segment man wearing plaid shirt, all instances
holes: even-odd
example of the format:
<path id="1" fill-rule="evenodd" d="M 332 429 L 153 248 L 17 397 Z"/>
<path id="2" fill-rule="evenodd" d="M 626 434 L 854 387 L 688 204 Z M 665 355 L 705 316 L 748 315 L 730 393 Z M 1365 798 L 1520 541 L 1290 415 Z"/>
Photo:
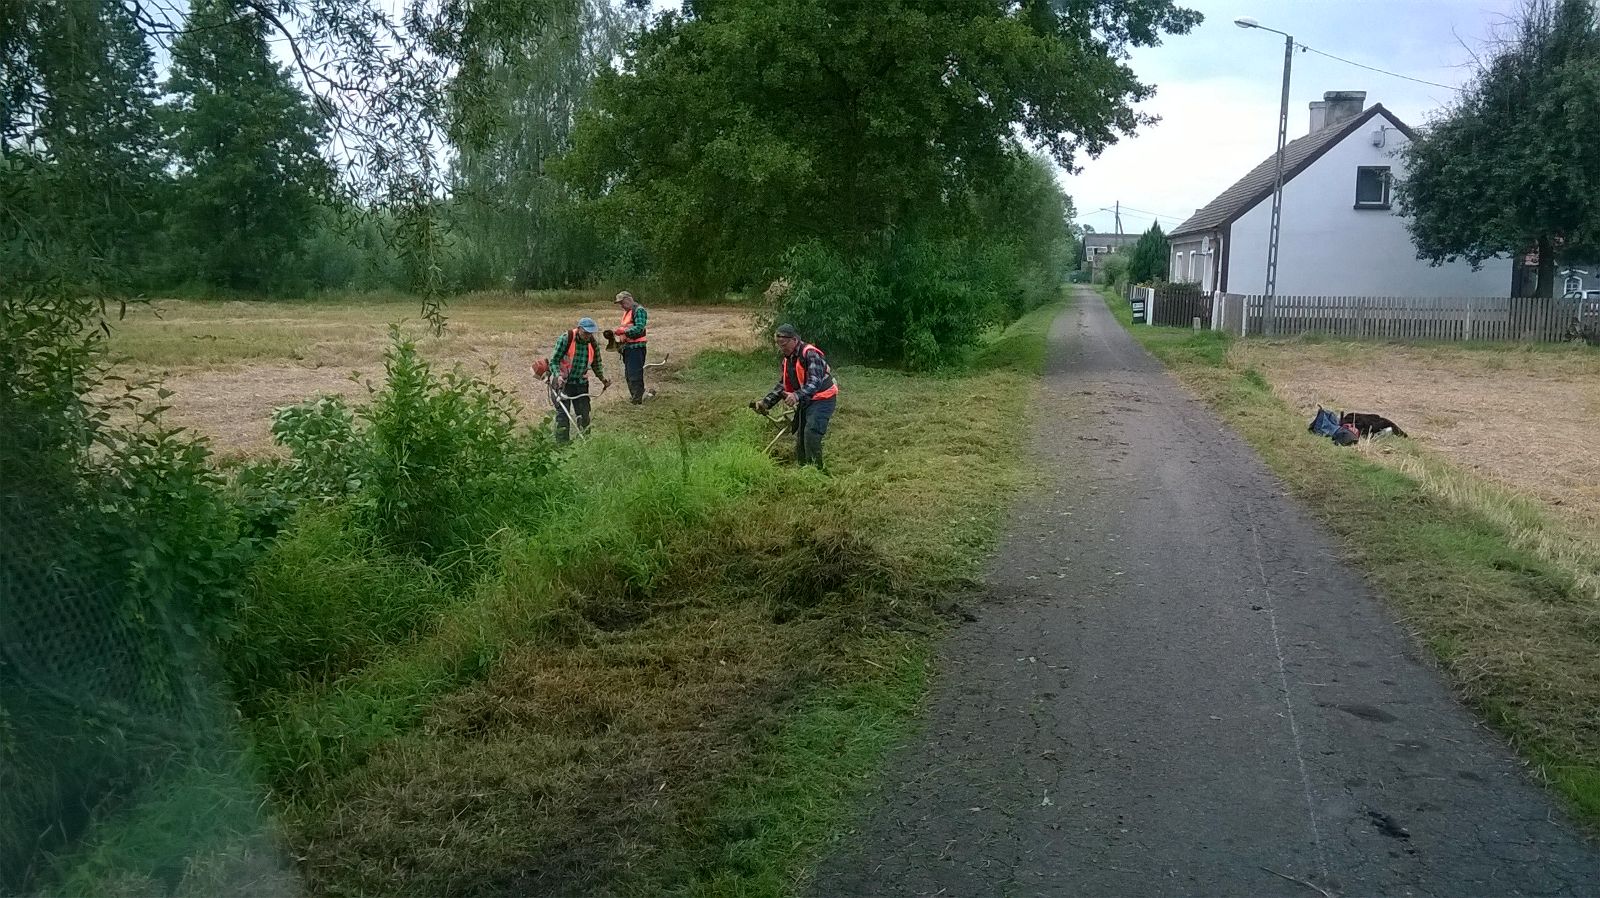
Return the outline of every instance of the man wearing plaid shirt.
<path id="1" fill-rule="evenodd" d="M 821 350 L 801 340 L 794 326 L 783 324 L 776 329 L 774 341 L 783 355 L 780 365 L 780 378 L 774 389 L 756 405 L 763 413 L 781 401 L 795 410 L 793 431 L 796 435 L 796 459 L 802 465 L 813 464 L 820 469 L 823 465 L 822 442 L 836 407 L 838 386 Z"/>
<path id="2" fill-rule="evenodd" d="M 583 317 L 577 326 L 557 339 L 549 361 L 552 389 L 558 390 L 564 399 L 556 402 L 557 439 L 561 444 L 570 441 L 569 405 L 580 430 L 586 433 L 590 424 L 590 384 L 588 376 L 591 369 L 606 388 L 611 384 L 603 373 L 601 357 L 595 338 L 598 326 L 591 318 Z"/>
<path id="3" fill-rule="evenodd" d="M 641 404 L 646 397 L 645 378 L 644 373 L 647 354 L 647 333 L 648 311 L 638 303 L 630 292 L 624 291 L 617 294 L 613 302 L 621 308 L 621 320 L 614 332 L 618 350 L 624 362 L 625 376 L 632 404 Z"/>

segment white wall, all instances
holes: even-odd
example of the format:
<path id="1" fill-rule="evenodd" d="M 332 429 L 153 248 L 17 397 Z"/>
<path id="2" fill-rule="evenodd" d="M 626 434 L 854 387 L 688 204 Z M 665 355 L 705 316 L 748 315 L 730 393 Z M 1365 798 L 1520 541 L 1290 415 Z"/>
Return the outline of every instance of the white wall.
<path id="1" fill-rule="evenodd" d="M 1318 295 L 1499 297 L 1510 295 L 1512 262 L 1509 258 L 1487 260 L 1476 273 L 1464 261 L 1434 267 L 1418 259 L 1403 218 L 1391 210 L 1354 209 L 1357 167 L 1387 164 L 1395 176 L 1403 175 L 1403 163 L 1396 152 L 1408 139 L 1379 114 L 1347 137 L 1284 186 L 1276 291 L 1280 295 Z M 1227 289 L 1229 293 L 1263 294 L 1271 212 L 1270 196 L 1235 221 L 1232 226 Z M 1374 147 L 1371 135 L 1381 126 L 1386 127 L 1385 147 Z"/>

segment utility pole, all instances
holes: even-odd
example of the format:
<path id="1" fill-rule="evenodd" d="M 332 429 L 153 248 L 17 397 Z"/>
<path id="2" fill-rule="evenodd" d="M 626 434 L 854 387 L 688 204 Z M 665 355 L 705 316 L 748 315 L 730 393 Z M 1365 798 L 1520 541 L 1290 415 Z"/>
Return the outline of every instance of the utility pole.
<path id="1" fill-rule="evenodd" d="M 1280 229 L 1281 224 L 1284 157 L 1288 119 L 1288 106 L 1292 57 L 1295 44 L 1293 37 L 1287 33 L 1260 25 L 1254 18 L 1242 17 L 1235 20 L 1235 24 L 1242 28 L 1256 28 L 1285 36 L 1285 50 L 1280 111 L 1277 136 L 1276 167 L 1271 215 L 1264 295 L 1269 300 L 1275 296 Z"/>
<path id="2" fill-rule="evenodd" d="M 1116 233 L 1121 234 L 1122 232 L 1122 224 L 1120 216 L 1120 200 L 1118 200 L 1115 205 L 1114 220 L 1114 229 Z"/>

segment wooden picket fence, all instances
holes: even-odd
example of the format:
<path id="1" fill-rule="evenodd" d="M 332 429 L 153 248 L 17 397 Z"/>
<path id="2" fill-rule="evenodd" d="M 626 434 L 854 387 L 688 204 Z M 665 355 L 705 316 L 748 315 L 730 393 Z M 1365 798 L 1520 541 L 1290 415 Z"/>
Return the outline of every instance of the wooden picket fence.
<path id="1" fill-rule="evenodd" d="M 1577 300 L 1491 297 L 1274 296 L 1219 294 L 1213 327 L 1248 336 L 1285 336 L 1315 334 L 1362 339 L 1466 341 L 1559 341 L 1568 339 L 1579 319 L 1600 314 Z"/>
<path id="2" fill-rule="evenodd" d="M 1195 318 L 1200 318 L 1202 328 L 1210 328 L 1213 309 L 1213 299 L 1196 284 L 1168 284 L 1154 288 L 1151 317 L 1151 323 L 1163 326 L 1189 327 Z"/>

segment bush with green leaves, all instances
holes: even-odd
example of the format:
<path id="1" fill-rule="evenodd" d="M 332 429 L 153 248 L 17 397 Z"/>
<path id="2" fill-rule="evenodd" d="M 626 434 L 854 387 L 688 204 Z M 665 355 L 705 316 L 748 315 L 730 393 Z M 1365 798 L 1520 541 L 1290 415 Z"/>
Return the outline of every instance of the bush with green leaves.
<path id="1" fill-rule="evenodd" d="M 221 723 L 209 698 L 204 639 L 221 633 L 229 623 L 253 546 L 243 535 L 205 444 L 161 423 L 162 406 L 149 404 L 139 384 L 118 390 L 106 374 L 102 321 L 107 310 L 91 294 L 60 284 L 0 292 L 0 416 L 8 432 L 0 452 L 0 626 L 6 637 L 0 652 L 0 767 L 8 772 L 0 814 L 0 889 L 26 891 L 40 851 L 52 852 L 77 836 L 93 819 L 90 809 L 113 805 L 195 748 L 187 735 Z"/>
<path id="2" fill-rule="evenodd" d="M 352 525 L 370 533 L 389 550 L 434 564 L 477 550 L 491 533 L 511 523 L 535 518 L 545 509 L 547 478 L 556 468 L 555 446 L 546 432 L 519 424 L 515 399 L 506 390 L 456 369 L 439 375 L 418 352 L 415 343 L 393 331 L 386 357 L 383 386 L 369 386 L 369 402 L 354 409 L 339 397 L 323 396 L 274 413 L 273 439 L 290 452 L 287 459 L 258 462 L 242 467 L 233 481 L 256 534 L 272 535 L 303 507 L 349 506 Z"/>
<path id="3" fill-rule="evenodd" d="M 385 360 L 386 384 L 359 413 L 364 423 L 362 459 L 367 468 L 354 495 L 357 518 L 395 550 L 437 562 L 453 551 L 483 544 L 489 534 L 510 522 L 539 516 L 545 505 L 543 482 L 556 467 L 554 444 L 545 431 L 519 425 L 515 400 L 505 389 L 469 376 L 457 368 L 439 377 L 418 353 L 414 343 L 395 334 Z"/>
<path id="4" fill-rule="evenodd" d="M 1113 287 L 1118 292 L 1124 291 L 1130 282 L 1132 256 L 1126 247 L 1122 247 L 1108 256 L 1102 266 L 1101 274 L 1102 282 Z"/>
<path id="5" fill-rule="evenodd" d="M 791 250 L 785 264 L 790 287 L 770 311 L 772 317 L 795 325 L 807 339 L 820 343 L 829 351 L 864 360 L 896 362 L 917 371 L 940 366 L 974 343 L 984 327 L 1001 318 L 1013 303 L 1006 295 L 1006 285 L 1014 283 L 1009 265 L 999 256 L 984 257 L 965 241 L 894 237 L 882 255 L 851 259 L 815 240 Z"/>

